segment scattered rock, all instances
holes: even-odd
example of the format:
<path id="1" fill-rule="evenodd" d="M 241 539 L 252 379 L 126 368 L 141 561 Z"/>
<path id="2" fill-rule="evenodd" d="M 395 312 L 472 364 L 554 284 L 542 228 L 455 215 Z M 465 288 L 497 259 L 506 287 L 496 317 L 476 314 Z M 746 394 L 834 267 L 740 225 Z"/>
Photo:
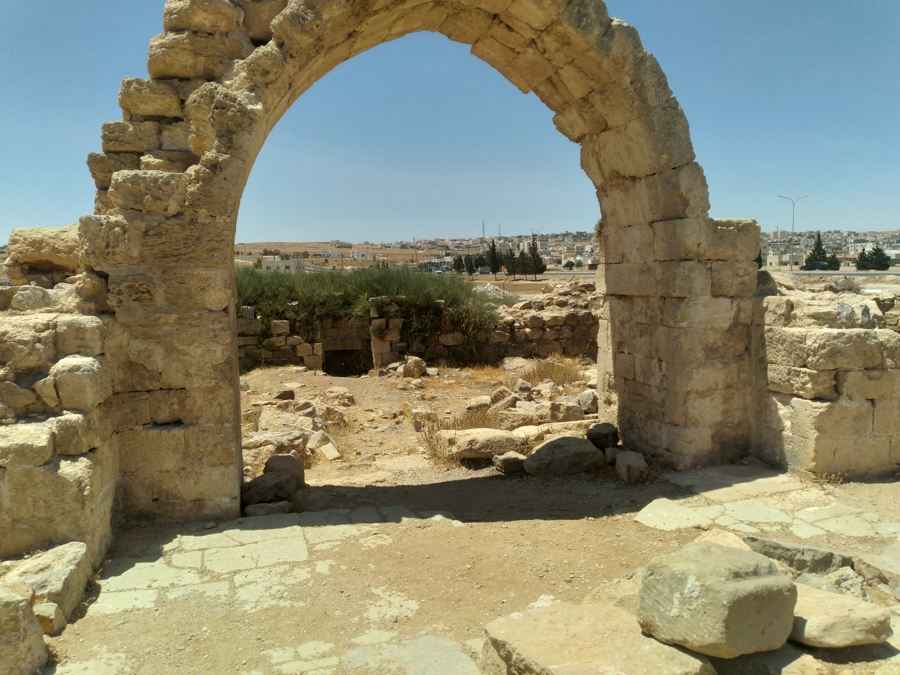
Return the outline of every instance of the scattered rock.
<path id="1" fill-rule="evenodd" d="M 519 378 L 515 386 L 515 391 L 524 393 L 532 391 L 532 384 L 520 378 Z"/>
<path id="2" fill-rule="evenodd" d="M 295 392 L 291 389 L 285 389 L 275 394 L 273 398 L 277 400 L 295 400 Z"/>
<path id="3" fill-rule="evenodd" d="M 644 568 L 640 568 L 623 576 L 604 583 L 594 589 L 585 597 L 582 604 L 611 604 L 626 610 L 633 615 L 637 614 L 640 589 L 643 581 Z"/>
<path id="4" fill-rule="evenodd" d="M 832 671 L 824 664 L 818 661 L 811 655 L 805 653 L 790 645 L 785 645 L 777 650 L 741 656 L 733 659 L 724 659 L 713 657 L 709 658 L 716 671 L 717 675 L 829 675 Z"/>
<path id="5" fill-rule="evenodd" d="M 561 475 L 578 473 L 595 469 L 606 464 L 606 459 L 604 453 L 600 451 L 589 441 L 583 438 L 564 436 L 544 442 L 538 446 L 531 455 L 526 458 L 524 465 L 525 471 L 532 475 L 538 476 L 547 475 Z"/>
<path id="6" fill-rule="evenodd" d="M 806 573 L 800 575 L 795 579 L 796 583 L 802 584 L 820 590 L 847 595 L 863 600 L 868 600 L 868 595 L 865 589 L 866 585 L 864 579 L 852 569 L 848 567 L 844 567 L 827 575 L 821 575 Z"/>
<path id="7" fill-rule="evenodd" d="M 472 398 L 467 401 L 466 408 L 467 411 L 487 410 L 491 405 L 491 397 L 486 395 Z"/>
<path id="8" fill-rule="evenodd" d="M 290 473 L 294 476 L 297 482 L 298 489 L 303 487 L 305 482 L 305 469 L 302 461 L 292 455 L 282 454 L 278 454 L 270 457 L 266 460 L 263 471 L 265 473 L 278 472 L 278 471 Z"/>
<path id="9" fill-rule="evenodd" d="M 486 641 L 484 646 L 483 665 L 485 675 L 505 675 L 509 673 L 526 673 L 587 675 L 593 673 L 615 673 L 666 675 L 716 675 L 707 658 L 665 645 L 643 634 L 634 616 L 619 607 L 601 604 L 577 605 L 559 602 L 522 613 L 517 613 L 494 620 L 485 627 Z"/>
<path id="10" fill-rule="evenodd" d="M 325 398 L 343 407 L 348 407 L 355 404 L 355 400 L 351 392 L 346 387 L 329 387 L 323 394 Z"/>
<path id="11" fill-rule="evenodd" d="M 741 538 L 734 534 L 725 530 L 715 529 L 705 532 L 694 540 L 694 542 L 709 542 L 741 550 L 749 551 L 753 550 Z"/>
<path id="12" fill-rule="evenodd" d="M 571 396 L 564 395 L 559 397 L 549 403 L 550 416 L 550 420 L 554 422 L 562 422 L 575 421 L 584 419 L 584 413 L 577 399 Z"/>
<path id="13" fill-rule="evenodd" d="M 248 505 L 288 500 L 299 487 L 295 476 L 291 473 L 284 471 L 274 471 L 268 473 L 264 473 L 243 486 L 241 492 L 244 503 Z"/>
<path id="14" fill-rule="evenodd" d="M 706 655 L 731 658 L 744 654 L 777 649 L 784 645 L 792 630 L 797 591 L 792 581 L 780 573 L 772 561 L 757 553 L 740 550 L 708 542 L 691 543 L 674 553 L 654 557 L 647 566 L 639 597 L 638 618 L 643 629 L 665 644 L 677 644 Z"/>
<path id="15" fill-rule="evenodd" d="M 489 459 L 496 455 L 502 455 L 510 451 L 517 451 L 521 448 L 519 438 L 509 431 L 484 428 L 482 429 L 456 430 L 443 430 L 436 433 L 441 455 L 449 459 Z"/>
<path id="16" fill-rule="evenodd" d="M 797 588 L 797 601 L 794 613 L 793 629 L 789 635 L 792 640 L 814 647 L 839 648 L 882 643 L 892 636 L 890 611 L 886 608 L 851 597 L 816 589 L 800 584 Z"/>
<path id="17" fill-rule="evenodd" d="M 0 663 L 7 673 L 35 673 L 47 663 L 49 654 L 43 640 L 43 630 L 32 609 L 33 595 L 30 590 L 21 587 L 13 588 L 0 584 Z"/>
<path id="18" fill-rule="evenodd" d="M 614 464 L 619 453 L 626 449 L 622 446 L 615 446 L 613 447 L 607 447 L 604 451 L 605 456 L 608 464 Z"/>
<path id="19" fill-rule="evenodd" d="M 646 475 L 648 467 L 647 463 L 642 454 L 633 451 L 625 450 L 617 453 L 615 467 L 616 472 L 620 479 L 627 484 L 631 484 L 639 481 Z"/>
<path id="20" fill-rule="evenodd" d="M 506 399 L 512 396 L 512 392 L 505 386 L 497 387 L 490 395 L 490 400 L 492 405 L 496 404 L 502 400 Z"/>
<path id="21" fill-rule="evenodd" d="M 338 449 L 337 444 L 331 436 L 324 431 L 318 431 L 309 439 L 307 448 L 317 456 L 327 461 L 336 461 L 343 458 Z"/>
<path id="22" fill-rule="evenodd" d="M 55 603 L 43 603 L 34 605 L 33 610 L 34 614 L 46 635 L 56 636 L 64 629 L 67 624 L 67 620 L 59 606 Z"/>
<path id="23" fill-rule="evenodd" d="M 427 373 L 427 369 L 425 361 L 419 357 L 413 356 L 408 356 L 405 363 L 404 376 L 409 377 L 414 379 L 424 377 Z"/>
<path id="24" fill-rule="evenodd" d="M 597 413 L 599 409 L 599 395 L 594 389 L 588 389 L 580 394 L 576 399 L 584 414 L 589 414 Z"/>
<path id="25" fill-rule="evenodd" d="M 426 372 L 427 376 L 432 377 L 439 377 L 440 375 L 440 369 L 436 367 L 428 367 L 427 369 L 426 367 Z"/>
<path id="26" fill-rule="evenodd" d="M 617 427 L 610 423 L 594 424 L 588 428 L 586 436 L 597 448 L 604 449 L 617 446 L 619 442 L 619 433 Z"/>
<path id="27" fill-rule="evenodd" d="M 250 391 L 250 383 L 248 379 L 246 378 L 241 378 L 240 381 L 240 391 Z"/>
<path id="28" fill-rule="evenodd" d="M 289 513 L 292 511 L 292 502 L 286 500 L 277 502 L 253 504 L 246 506 L 244 510 L 245 516 L 250 517 L 264 516 Z"/>
<path id="29" fill-rule="evenodd" d="M 524 464 L 526 457 L 518 452 L 512 451 L 503 454 L 494 456 L 492 462 L 495 468 L 500 472 L 504 474 L 508 474 L 521 473 L 525 471 Z"/>

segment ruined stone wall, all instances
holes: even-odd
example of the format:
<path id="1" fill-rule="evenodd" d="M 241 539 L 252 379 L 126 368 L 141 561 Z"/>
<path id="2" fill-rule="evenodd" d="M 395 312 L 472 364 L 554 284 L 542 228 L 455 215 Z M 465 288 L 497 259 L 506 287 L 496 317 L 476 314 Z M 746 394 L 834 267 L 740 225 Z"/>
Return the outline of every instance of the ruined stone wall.
<path id="1" fill-rule="evenodd" d="M 900 461 L 900 334 L 885 327 L 885 318 L 875 301 L 857 295 L 845 294 L 825 299 L 773 296 L 762 298 L 762 322 L 758 325 L 757 335 L 767 370 L 767 395 L 759 412 L 759 453 L 771 463 L 825 475 L 864 476 L 894 474 Z"/>

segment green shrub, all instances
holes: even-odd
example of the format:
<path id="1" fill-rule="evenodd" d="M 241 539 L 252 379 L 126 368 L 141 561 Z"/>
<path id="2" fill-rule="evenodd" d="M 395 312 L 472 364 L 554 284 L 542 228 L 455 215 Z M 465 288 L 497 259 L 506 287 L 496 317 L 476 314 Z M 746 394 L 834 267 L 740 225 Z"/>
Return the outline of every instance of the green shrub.
<path id="1" fill-rule="evenodd" d="M 392 304 L 397 305 L 397 315 L 405 319 L 401 332 L 401 339 L 410 344 L 421 343 L 441 331 L 443 322 L 466 335 L 486 332 L 496 323 L 496 307 L 518 301 L 515 296 L 499 299 L 475 292 L 473 286 L 452 275 L 433 275 L 403 268 L 389 268 L 378 266 L 343 272 L 319 272 L 304 274 L 289 274 L 245 268 L 236 269 L 236 282 L 239 305 L 255 306 L 263 325 L 262 337 L 270 335 L 272 319 L 286 319 L 291 321 L 293 330 L 309 340 L 315 332 L 314 323 L 327 318 L 354 318 L 366 326 L 369 322 L 370 310 L 369 298 L 384 297 L 383 305 Z"/>

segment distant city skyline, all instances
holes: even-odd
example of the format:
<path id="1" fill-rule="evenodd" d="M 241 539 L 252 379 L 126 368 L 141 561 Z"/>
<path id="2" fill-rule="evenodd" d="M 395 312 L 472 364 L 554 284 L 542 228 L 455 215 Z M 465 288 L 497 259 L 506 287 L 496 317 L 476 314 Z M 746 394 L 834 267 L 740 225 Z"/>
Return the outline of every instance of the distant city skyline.
<path id="1" fill-rule="evenodd" d="M 482 219 L 487 233 L 527 234 L 532 230 L 589 230 L 601 214 L 592 186 L 579 167 L 579 148 L 556 132 L 550 111 L 532 94 L 523 96 L 497 72 L 439 34 L 416 34 L 371 50 L 336 68 L 299 99 L 273 131 L 251 173 L 238 220 L 237 241 L 407 239 L 445 235 L 480 237 Z M 713 217 L 757 218 L 763 230 L 790 229 L 791 206 L 777 195 L 810 196 L 796 206 L 796 230 L 892 230 L 900 227 L 900 129 L 896 122 L 900 90 L 894 85 L 900 62 L 895 36 L 900 24 L 900 3 L 878 0 L 863 3 L 694 0 L 609 0 L 610 13 L 636 26 L 646 48 L 656 55 L 689 119 L 695 150 L 709 180 Z M 5 242 L 13 227 L 63 226 L 92 211 L 94 187 L 84 163 L 88 152 L 99 151 L 100 124 L 122 117 L 116 103 L 119 83 L 124 76 L 146 77 L 147 42 L 161 31 L 163 0 L 96 0 L 76 6 L 60 3 L 0 3 L 0 148 L 0 241 Z"/>

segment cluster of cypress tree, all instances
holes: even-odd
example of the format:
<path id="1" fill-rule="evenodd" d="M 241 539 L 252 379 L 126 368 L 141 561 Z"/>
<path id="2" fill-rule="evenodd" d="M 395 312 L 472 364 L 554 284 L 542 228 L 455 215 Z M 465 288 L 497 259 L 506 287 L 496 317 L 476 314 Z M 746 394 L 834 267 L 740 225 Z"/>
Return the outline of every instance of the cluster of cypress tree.
<path id="1" fill-rule="evenodd" d="M 876 270 L 880 271 L 887 270 L 891 267 L 891 259 L 880 245 L 876 243 L 869 251 L 864 250 L 860 252 L 857 258 L 856 265 L 856 270 Z"/>
<path id="2" fill-rule="evenodd" d="M 504 268 L 507 275 L 512 276 L 514 281 L 517 274 L 526 277 L 531 274 L 537 280 L 537 275 L 542 274 L 546 271 L 546 267 L 537 245 L 536 235 L 533 235 L 527 251 L 521 249 L 517 254 L 511 246 L 505 251 L 499 251 L 493 238 L 486 257 L 481 254 L 474 256 L 469 254 L 457 256 L 454 260 L 453 269 L 458 274 L 465 272 L 472 276 L 478 268 L 487 267 L 495 277 Z"/>
<path id="3" fill-rule="evenodd" d="M 829 270 L 840 270 L 840 262 L 834 252 L 829 256 L 821 240 L 821 233 L 817 232 L 815 243 L 812 249 L 805 259 L 805 264 L 808 265 L 812 262 L 827 262 Z"/>

